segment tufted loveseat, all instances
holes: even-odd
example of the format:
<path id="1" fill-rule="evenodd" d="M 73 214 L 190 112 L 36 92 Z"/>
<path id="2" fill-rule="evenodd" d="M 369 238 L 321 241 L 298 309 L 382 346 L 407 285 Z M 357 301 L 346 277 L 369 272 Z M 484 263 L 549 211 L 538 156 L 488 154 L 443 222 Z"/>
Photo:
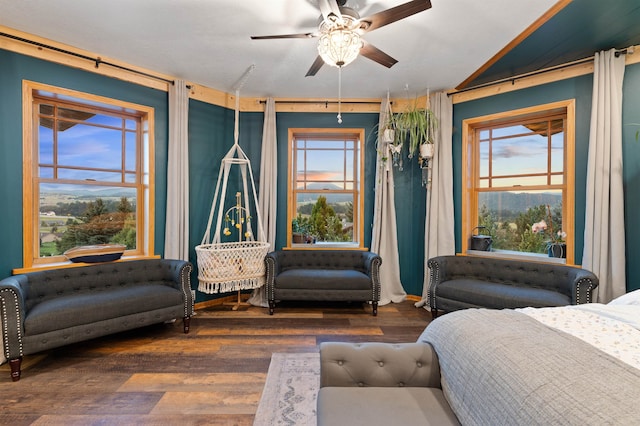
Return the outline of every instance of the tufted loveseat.
<path id="1" fill-rule="evenodd" d="M 41 271 L 12 276 L 0 281 L 0 306 L 2 310 L 2 340 L 3 356 L 0 361 L 10 360 L 12 380 L 20 380 L 22 356 L 97 337 L 182 317 L 184 322 L 184 332 L 188 334 L 190 318 L 193 312 L 193 299 L 190 286 L 191 263 L 179 260 L 147 259 L 141 260 L 106 263 L 70 268 Z"/>
<path id="2" fill-rule="evenodd" d="M 379 268 L 382 260 L 376 253 L 351 250 L 281 250 L 268 253 L 265 259 L 266 267 L 266 289 L 270 315 L 273 314 L 276 301 L 281 300 L 340 301 L 371 302 L 373 316 L 377 315 L 377 306 L 380 296 Z"/>
<path id="3" fill-rule="evenodd" d="M 451 256 L 436 257 L 429 259 L 430 277 L 428 293 L 431 311 L 434 319 L 440 310 L 446 312 L 469 308 L 488 308 L 495 309 L 531 307 L 545 307 L 584 304 L 591 302 L 592 291 L 598 286 L 598 278 L 591 272 L 581 268 L 552 263 L 535 262 L 476 256 Z"/>

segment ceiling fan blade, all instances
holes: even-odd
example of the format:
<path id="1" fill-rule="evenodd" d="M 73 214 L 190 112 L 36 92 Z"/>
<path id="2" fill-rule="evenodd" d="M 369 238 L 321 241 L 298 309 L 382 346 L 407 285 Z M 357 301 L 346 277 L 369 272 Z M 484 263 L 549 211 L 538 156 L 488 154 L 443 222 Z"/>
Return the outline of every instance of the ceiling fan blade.
<path id="1" fill-rule="evenodd" d="M 363 41 L 363 46 L 360 50 L 360 54 L 365 57 L 378 63 L 388 68 L 390 68 L 398 62 L 397 60 L 387 54 L 366 41 Z"/>
<path id="2" fill-rule="evenodd" d="M 432 7 L 430 0 L 414 0 L 398 6 L 382 11 L 361 19 L 360 20 L 363 25 L 361 28 L 366 32 L 374 30 L 381 27 L 392 23 L 428 9 Z"/>
<path id="3" fill-rule="evenodd" d="M 338 19 L 338 20 L 342 20 L 342 15 L 339 7 L 336 0 L 318 0 L 318 4 L 324 20 L 330 20 L 331 15 L 335 15 Z"/>
<path id="4" fill-rule="evenodd" d="M 324 64 L 324 60 L 318 55 L 314 62 L 306 74 L 305 77 L 314 76 Z"/>
<path id="5" fill-rule="evenodd" d="M 280 39 L 303 38 L 312 38 L 317 37 L 318 34 L 309 32 L 309 33 L 290 34 L 280 35 L 257 36 L 251 36 L 252 41 L 253 40 L 257 40 L 276 39 Z"/>

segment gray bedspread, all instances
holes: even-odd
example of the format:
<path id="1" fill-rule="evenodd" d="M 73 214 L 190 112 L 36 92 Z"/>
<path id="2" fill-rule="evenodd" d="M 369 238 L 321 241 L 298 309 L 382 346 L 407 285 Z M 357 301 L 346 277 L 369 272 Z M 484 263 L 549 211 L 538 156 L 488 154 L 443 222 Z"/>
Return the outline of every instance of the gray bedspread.
<path id="1" fill-rule="evenodd" d="M 433 321 L 418 339 L 432 344 L 437 352 L 441 368 L 443 392 L 462 425 L 640 425 L 640 371 L 573 336 L 546 326 L 524 314 L 509 310 L 469 309 L 450 313 Z"/>

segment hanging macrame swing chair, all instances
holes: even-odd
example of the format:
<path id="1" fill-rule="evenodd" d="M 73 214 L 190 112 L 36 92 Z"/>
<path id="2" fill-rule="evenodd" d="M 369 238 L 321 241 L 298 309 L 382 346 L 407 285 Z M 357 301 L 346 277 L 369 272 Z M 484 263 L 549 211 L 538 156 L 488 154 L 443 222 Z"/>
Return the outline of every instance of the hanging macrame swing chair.
<path id="1" fill-rule="evenodd" d="M 221 166 L 206 230 L 200 245 L 195 246 L 198 268 L 199 291 L 208 294 L 238 291 L 238 301 L 234 309 L 240 305 L 240 291 L 257 288 L 265 284 L 265 269 L 264 260 L 269 248 L 263 230 L 250 161 L 238 143 L 239 96 L 236 91 L 234 144 L 221 161 Z M 237 191 L 235 204 L 224 211 L 224 205 L 229 175 L 233 166 L 238 166 L 242 180 L 242 193 Z M 252 228 L 253 218 L 250 213 L 249 192 L 247 177 L 247 171 L 251 182 L 251 190 L 257 219 L 258 239 L 255 239 Z M 212 240 L 211 229 L 217 207 L 217 217 Z M 221 230 L 227 241 L 221 242 Z"/>

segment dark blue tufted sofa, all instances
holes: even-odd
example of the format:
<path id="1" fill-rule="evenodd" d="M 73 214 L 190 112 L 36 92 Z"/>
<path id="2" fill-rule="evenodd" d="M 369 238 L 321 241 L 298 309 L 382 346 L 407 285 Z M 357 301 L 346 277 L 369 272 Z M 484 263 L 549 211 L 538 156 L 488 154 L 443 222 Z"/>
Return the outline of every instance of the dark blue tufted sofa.
<path id="1" fill-rule="evenodd" d="M 591 302 L 592 291 L 598 286 L 598 279 L 592 272 L 576 267 L 560 264 L 504 259 L 476 256 L 440 256 L 429 259 L 430 277 L 428 293 L 431 311 L 434 319 L 440 310 L 446 312 L 468 308 L 490 308 L 495 309 L 531 307 L 544 307 L 582 304 Z"/>
<path id="2" fill-rule="evenodd" d="M 147 259 L 143 260 L 103 263 L 79 267 L 41 271 L 13 276 L 0 281 L 0 303 L 2 318 L 3 355 L 10 361 L 12 380 L 19 381 L 22 356 L 93 338 L 182 317 L 184 321 L 184 332 L 188 334 L 190 317 L 193 312 L 193 299 L 190 286 L 191 263 L 179 260 Z"/>
<path id="3" fill-rule="evenodd" d="M 266 288 L 270 314 L 273 314 L 276 301 L 281 300 L 329 301 L 352 301 L 371 302 L 374 316 L 377 315 L 377 306 L 380 296 L 379 268 L 382 260 L 376 253 L 352 250 L 282 250 L 269 253 L 265 259 L 267 276 L 266 281 Z"/>

